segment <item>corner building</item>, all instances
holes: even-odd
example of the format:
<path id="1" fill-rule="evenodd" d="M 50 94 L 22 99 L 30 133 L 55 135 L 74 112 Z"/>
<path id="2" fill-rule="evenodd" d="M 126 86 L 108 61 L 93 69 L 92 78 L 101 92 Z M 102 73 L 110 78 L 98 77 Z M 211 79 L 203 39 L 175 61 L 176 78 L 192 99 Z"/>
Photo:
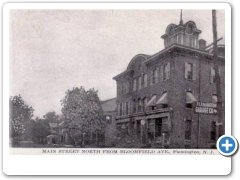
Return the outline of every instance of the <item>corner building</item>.
<path id="1" fill-rule="evenodd" d="M 126 70 L 113 78 L 117 83 L 117 113 L 116 120 L 118 135 L 124 146 L 136 148 L 140 147 L 161 148 L 215 148 L 216 140 L 216 128 L 217 114 L 198 114 L 194 112 L 194 103 L 197 101 L 204 102 L 217 103 L 215 76 L 212 48 L 206 46 L 206 41 L 198 38 L 201 32 L 193 21 L 189 21 L 185 23 L 181 20 L 179 24 L 171 24 L 167 26 L 165 34 L 160 37 L 164 40 L 165 48 L 153 55 L 139 54 L 132 58 Z M 218 45 L 218 58 L 220 75 L 223 111 L 223 118 L 225 115 L 224 105 L 225 97 L 225 45 Z M 225 123 L 224 119 L 220 126 L 220 134 L 224 134 Z"/>

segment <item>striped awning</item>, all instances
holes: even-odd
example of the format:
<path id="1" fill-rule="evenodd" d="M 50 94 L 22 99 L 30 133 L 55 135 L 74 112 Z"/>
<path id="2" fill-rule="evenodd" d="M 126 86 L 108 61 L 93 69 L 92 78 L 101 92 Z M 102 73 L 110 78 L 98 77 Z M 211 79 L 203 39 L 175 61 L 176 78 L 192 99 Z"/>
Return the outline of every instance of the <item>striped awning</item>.
<path id="1" fill-rule="evenodd" d="M 155 105 L 156 97 L 156 95 L 153 95 L 151 99 L 147 102 L 146 107 L 153 106 Z"/>
<path id="2" fill-rule="evenodd" d="M 194 103 L 192 102 L 198 101 L 196 99 L 191 92 L 187 92 L 186 95 L 186 103 L 189 104 Z"/>
<path id="3" fill-rule="evenodd" d="M 212 97 L 212 103 L 217 103 L 218 99 L 217 101 L 217 97 L 218 96 L 214 95 Z"/>
<path id="4" fill-rule="evenodd" d="M 162 95 L 156 103 L 156 105 L 163 104 L 168 104 L 167 92 L 163 93 Z"/>

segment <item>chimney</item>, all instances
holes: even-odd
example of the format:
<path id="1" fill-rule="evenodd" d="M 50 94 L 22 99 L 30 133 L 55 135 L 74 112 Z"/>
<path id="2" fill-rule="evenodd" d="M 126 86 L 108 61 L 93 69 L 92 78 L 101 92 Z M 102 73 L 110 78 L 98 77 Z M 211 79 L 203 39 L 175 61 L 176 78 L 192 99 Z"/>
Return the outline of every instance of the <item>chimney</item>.
<path id="1" fill-rule="evenodd" d="M 201 50 L 205 50 L 206 46 L 206 41 L 204 39 L 200 39 L 199 42 L 199 49 Z"/>

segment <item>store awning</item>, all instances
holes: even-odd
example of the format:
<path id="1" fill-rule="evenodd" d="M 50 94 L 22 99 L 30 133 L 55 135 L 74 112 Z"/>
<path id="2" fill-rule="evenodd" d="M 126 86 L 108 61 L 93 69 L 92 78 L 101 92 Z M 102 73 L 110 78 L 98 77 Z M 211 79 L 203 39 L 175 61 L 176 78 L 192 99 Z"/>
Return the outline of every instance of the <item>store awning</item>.
<path id="1" fill-rule="evenodd" d="M 151 99 L 150 99 L 146 105 L 146 107 L 147 107 L 155 105 L 156 95 L 153 95 Z"/>
<path id="2" fill-rule="evenodd" d="M 198 101 L 196 99 L 191 92 L 187 92 L 186 95 L 186 103 L 189 104 L 194 103 L 192 102 Z"/>
<path id="3" fill-rule="evenodd" d="M 217 104 L 217 97 L 218 96 L 214 95 L 212 97 L 212 102 Z"/>
<path id="4" fill-rule="evenodd" d="M 156 103 L 156 105 L 164 104 L 168 104 L 167 92 L 163 93 L 162 95 Z"/>

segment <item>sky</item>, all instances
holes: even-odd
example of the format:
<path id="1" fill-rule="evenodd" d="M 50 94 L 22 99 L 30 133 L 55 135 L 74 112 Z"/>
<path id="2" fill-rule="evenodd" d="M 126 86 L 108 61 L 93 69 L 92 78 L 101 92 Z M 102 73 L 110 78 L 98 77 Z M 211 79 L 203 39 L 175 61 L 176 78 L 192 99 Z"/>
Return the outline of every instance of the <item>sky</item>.
<path id="1" fill-rule="evenodd" d="M 161 36 L 165 33 L 166 27 L 171 23 L 178 24 L 180 19 L 180 10 L 11 10 L 10 17 L 10 96 L 12 96 L 20 94 L 25 102 L 34 108 L 34 117 L 41 117 L 48 112 L 53 111 L 59 114 L 61 113 L 61 107 L 60 100 L 63 99 L 67 90 L 76 87 L 84 86 L 85 89 L 94 88 L 99 92 L 100 100 L 105 100 L 116 97 L 116 83 L 112 78 L 126 69 L 128 64 L 134 56 L 140 53 L 152 55 L 162 50 L 164 46 Z M 209 45 L 212 41 L 212 14 L 211 10 L 183 10 L 183 19 L 184 23 L 190 20 L 194 21 L 198 29 L 202 31 L 200 38 L 205 39 Z M 217 10 L 217 14 L 218 38 L 225 36 L 225 15 L 224 11 Z"/>

